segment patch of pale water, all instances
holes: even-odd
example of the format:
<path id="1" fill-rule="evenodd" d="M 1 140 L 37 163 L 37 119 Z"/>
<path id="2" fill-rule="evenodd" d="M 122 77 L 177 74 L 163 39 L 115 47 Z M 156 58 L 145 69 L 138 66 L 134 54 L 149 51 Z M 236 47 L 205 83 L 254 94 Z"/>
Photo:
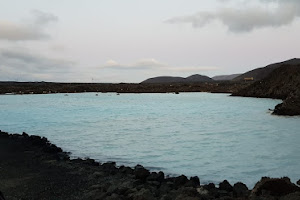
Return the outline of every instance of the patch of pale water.
<path id="1" fill-rule="evenodd" d="M 132 166 L 140 164 L 155 170 L 162 170 L 167 173 L 176 175 L 199 176 L 202 183 L 209 182 L 218 182 L 226 179 L 233 183 L 241 181 L 251 187 L 263 176 L 279 177 L 288 176 L 294 181 L 300 179 L 300 151 L 299 147 L 300 137 L 300 117 L 280 117 L 272 115 L 268 110 L 280 102 L 279 100 L 233 97 L 230 97 L 226 94 L 195 93 L 167 94 L 125 94 L 117 95 L 113 93 L 98 94 L 94 93 L 77 94 L 25 95 L 0 95 L 0 130 L 20 133 L 24 131 L 28 133 L 47 137 L 51 141 L 64 149 L 71 152 L 73 156 L 90 157 L 100 161 L 116 161 L 119 165 L 123 164 Z"/>

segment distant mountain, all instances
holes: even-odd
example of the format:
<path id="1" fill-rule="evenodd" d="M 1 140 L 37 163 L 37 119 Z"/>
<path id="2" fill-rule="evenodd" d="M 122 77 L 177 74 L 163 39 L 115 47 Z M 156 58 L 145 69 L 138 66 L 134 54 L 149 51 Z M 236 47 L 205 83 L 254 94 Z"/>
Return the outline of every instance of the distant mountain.
<path id="1" fill-rule="evenodd" d="M 254 81 L 260 80 L 267 77 L 272 71 L 282 66 L 283 65 L 296 65 L 300 64 L 300 59 L 295 58 L 293 59 L 282 62 L 269 65 L 265 67 L 255 69 L 245 73 L 233 79 L 233 81 L 242 81 L 246 78 L 253 78 Z"/>
<path id="2" fill-rule="evenodd" d="M 213 82 L 214 80 L 207 76 L 196 74 L 194 75 L 192 75 L 186 78 L 185 77 L 186 82 Z"/>
<path id="3" fill-rule="evenodd" d="M 150 78 L 142 82 L 143 83 L 167 83 L 180 82 L 184 82 L 184 78 L 180 77 L 164 76 L 158 76 L 160 77 L 156 77 Z"/>
<path id="4" fill-rule="evenodd" d="M 182 77 L 163 76 L 162 76 L 150 78 L 142 82 L 143 83 L 181 83 L 204 82 L 213 82 L 214 80 L 206 76 L 201 75 L 197 74 L 184 78 Z"/>
<path id="5" fill-rule="evenodd" d="M 234 74 L 230 75 L 220 75 L 212 77 L 213 80 L 218 81 L 228 81 L 232 80 L 237 77 L 241 75 L 242 74 Z"/>

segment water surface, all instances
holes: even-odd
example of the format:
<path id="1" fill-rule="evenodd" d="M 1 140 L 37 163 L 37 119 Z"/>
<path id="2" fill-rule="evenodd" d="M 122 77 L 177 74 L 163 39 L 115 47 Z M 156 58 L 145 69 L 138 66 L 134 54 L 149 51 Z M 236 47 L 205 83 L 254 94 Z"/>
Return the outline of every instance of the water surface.
<path id="1" fill-rule="evenodd" d="M 268 110 L 280 102 L 279 100 L 233 97 L 230 97 L 226 94 L 195 93 L 167 94 L 124 94 L 118 95 L 111 93 L 100 94 L 96 97 L 96 93 L 83 93 L 81 94 L 71 94 L 23 95 L 0 95 L 0 129 L 4 131 L 20 133 L 24 131 L 30 134 L 45 136 L 51 141 L 64 149 L 71 152 L 73 156 L 90 157 L 100 161 L 116 161 L 118 165 L 124 164 L 132 166 L 140 164 L 155 170 L 162 170 L 166 173 L 177 175 L 199 176 L 202 183 L 213 182 L 217 183 L 225 179 L 233 183 L 241 181 L 251 187 L 263 176 L 269 176 L 276 177 L 289 176 L 294 182 L 300 178 L 300 151 L 299 147 L 300 137 L 300 117 L 280 117 L 272 115 Z"/>

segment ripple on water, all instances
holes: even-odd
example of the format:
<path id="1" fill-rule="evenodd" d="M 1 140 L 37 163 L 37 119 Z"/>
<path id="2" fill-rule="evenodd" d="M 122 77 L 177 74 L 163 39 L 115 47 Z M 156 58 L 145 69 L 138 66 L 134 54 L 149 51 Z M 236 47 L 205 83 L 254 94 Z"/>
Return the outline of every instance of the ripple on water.
<path id="1" fill-rule="evenodd" d="M 227 178 L 231 183 L 242 181 L 251 187 L 263 176 L 272 176 L 276 177 L 289 176 L 294 182 L 300 178 L 300 156 L 299 149 L 300 133 L 300 117 L 280 117 L 268 114 L 268 108 L 273 108 L 280 100 L 230 97 L 226 94 L 192 93 L 183 93 L 179 95 L 159 94 L 123 94 L 119 96 L 107 93 L 103 94 L 85 93 L 83 94 L 70 94 L 66 98 L 63 94 L 49 95 L 0 95 L 0 130 L 20 133 L 24 131 L 29 133 L 48 137 L 54 143 L 66 150 L 72 152 L 73 156 L 90 157 L 100 161 L 117 161 L 118 166 L 123 164 L 133 166 L 139 163 L 156 170 L 164 170 L 166 174 L 175 175 L 185 174 L 189 176 L 199 175 L 202 183 L 213 182 L 217 183 Z"/>

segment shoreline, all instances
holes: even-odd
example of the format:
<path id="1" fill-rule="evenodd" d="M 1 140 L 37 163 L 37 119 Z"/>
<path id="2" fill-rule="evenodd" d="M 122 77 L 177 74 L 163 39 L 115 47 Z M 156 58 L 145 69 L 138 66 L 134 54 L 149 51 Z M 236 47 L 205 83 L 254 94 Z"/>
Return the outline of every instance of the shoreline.
<path id="1" fill-rule="evenodd" d="M 244 82 L 222 81 L 218 81 L 210 83 L 144 83 L 65 83 L 43 82 L 0 82 L 0 95 L 14 95 L 33 94 L 37 94 L 76 93 L 94 92 L 99 93 L 116 93 L 117 95 L 125 93 L 129 94 L 150 93 L 172 93 L 176 94 L 190 92 L 226 93 L 232 96 L 264 98 L 279 99 L 283 101 L 281 104 L 276 105 L 272 113 L 279 116 L 295 116 L 300 115 L 300 102 L 299 98 L 300 94 L 294 95 L 285 95 L 277 96 L 274 94 L 265 95 L 265 92 L 261 93 L 252 93 L 248 91 L 252 87 L 260 83 L 261 82 Z"/>
<path id="2" fill-rule="evenodd" d="M 212 183 L 201 185 L 201 178 L 195 177 L 188 178 L 183 175 L 176 177 L 168 177 L 162 172 L 152 172 L 140 165 L 131 168 L 126 166 L 116 166 L 116 162 L 100 163 L 92 159 L 70 159 L 70 154 L 48 141 L 46 138 L 38 136 L 30 136 L 25 133 L 21 134 L 11 134 L 0 131 L 0 190 L 6 199 L 66 199 L 159 199 L 165 200 L 172 199 L 241 199 L 278 199 L 294 197 L 295 199 L 300 198 L 300 188 L 294 184 L 287 178 L 264 178 L 256 184 L 252 190 L 249 190 L 246 185 L 240 182 L 232 185 L 225 180 L 217 186 Z M 300 180 L 296 183 L 300 184 Z"/>
<path id="3" fill-rule="evenodd" d="M 161 83 L 163 84 L 155 83 L 152 84 L 148 83 L 120 83 L 116 84 L 110 83 L 61 83 L 39 82 L 0 82 L 0 94 L 37 94 L 60 93 L 76 93 L 93 92 L 106 93 L 110 92 L 119 93 L 168 93 L 191 92 L 201 92 L 224 93 L 232 93 L 237 91 L 249 85 L 251 83 L 239 82 L 224 82 L 202 83 Z"/>

